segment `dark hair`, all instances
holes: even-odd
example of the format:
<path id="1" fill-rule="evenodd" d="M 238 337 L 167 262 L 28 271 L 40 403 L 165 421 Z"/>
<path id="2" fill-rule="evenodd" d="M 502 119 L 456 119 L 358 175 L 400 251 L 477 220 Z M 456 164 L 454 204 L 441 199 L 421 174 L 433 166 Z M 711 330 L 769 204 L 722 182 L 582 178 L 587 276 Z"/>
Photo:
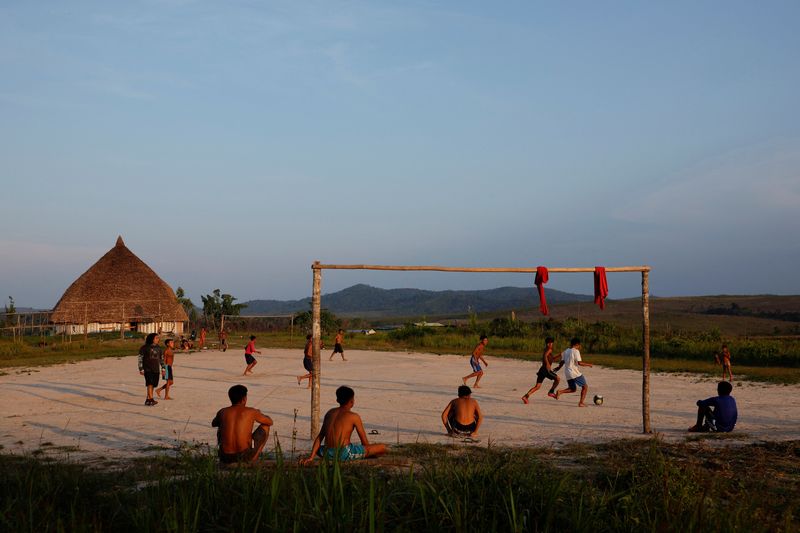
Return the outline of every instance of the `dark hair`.
<path id="1" fill-rule="evenodd" d="M 723 349 L 728 348 L 727 344 L 722 344 L 722 346 L 721 346 Z"/>
<path id="2" fill-rule="evenodd" d="M 146 338 L 145 344 L 148 345 L 152 345 L 154 342 L 155 337 L 159 336 L 158 335 L 157 333 L 150 333 Z"/>
<path id="3" fill-rule="evenodd" d="M 310 339 L 312 338 L 312 334 L 307 334 L 306 339 Z"/>
<path id="4" fill-rule="evenodd" d="M 232 405 L 235 405 L 239 403 L 247 396 L 248 390 L 244 385 L 239 384 L 231 387 L 228 392 L 228 395 Z"/>
<path id="5" fill-rule="evenodd" d="M 545 344 L 553 343 L 554 342 L 554 338 L 552 337 L 546 337 L 545 342 Z"/>
<path id="6" fill-rule="evenodd" d="M 480 337 L 480 341 L 484 341 L 483 340 L 488 338 L 487 335 L 483 334 Z"/>
<path id="7" fill-rule="evenodd" d="M 571 347 L 574 346 L 581 344 L 581 342 L 579 338 L 577 337 L 575 337 L 571 339 L 570 343 Z"/>
<path id="8" fill-rule="evenodd" d="M 251 341 L 256 339 L 256 336 L 255 335 L 251 335 L 250 338 Z"/>
<path id="9" fill-rule="evenodd" d="M 458 397 L 461 398 L 465 397 L 470 396 L 472 392 L 469 386 L 463 385 L 462 385 L 458 387 Z"/>
<path id="10" fill-rule="evenodd" d="M 174 342 L 174 338 L 167 338 L 166 340 L 165 338 L 164 344 L 165 346 L 169 344 L 167 343 Z"/>
<path id="11" fill-rule="evenodd" d="M 336 396 L 337 402 L 341 406 L 347 403 L 354 398 L 354 391 L 352 388 L 345 386 L 340 386 L 336 391 Z"/>
<path id="12" fill-rule="evenodd" d="M 723 396 L 727 396 L 731 394 L 733 387 L 731 383 L 727 381 L 722 381 L 718 383 L 717 389 L 718 395 Z"/>

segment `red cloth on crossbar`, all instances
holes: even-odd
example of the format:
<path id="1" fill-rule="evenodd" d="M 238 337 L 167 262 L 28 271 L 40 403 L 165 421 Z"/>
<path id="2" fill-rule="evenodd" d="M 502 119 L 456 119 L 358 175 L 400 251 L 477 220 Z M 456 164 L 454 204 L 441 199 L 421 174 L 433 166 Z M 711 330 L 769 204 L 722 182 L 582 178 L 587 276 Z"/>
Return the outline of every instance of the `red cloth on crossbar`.
<path id="1" fill-rule="evenodd" d="M 543 315 L 548 315 L 549 313 L 543 285 L 547 283 L 549 278 L 549 274 L 547 268 L 543 266 L 538 266 L 536 271 L 535 282 L 538 291 L 540 302 L 540 309 Z"/>
<path id="2" fill-rule="evenodd" d="M 608 287 L 605 268 L 603 267 L 596 266 L 594 273 L 594 303 L 598 305 L 601 309 L 601 310 L 605 308 L 605 299 L 608 295 Z"/>

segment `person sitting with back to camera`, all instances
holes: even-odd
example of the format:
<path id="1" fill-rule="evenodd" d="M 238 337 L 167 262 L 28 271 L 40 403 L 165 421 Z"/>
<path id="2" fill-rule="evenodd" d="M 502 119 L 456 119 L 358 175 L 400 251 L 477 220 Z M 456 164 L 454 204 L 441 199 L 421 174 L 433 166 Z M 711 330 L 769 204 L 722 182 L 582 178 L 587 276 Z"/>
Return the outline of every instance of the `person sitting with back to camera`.
<path id="1" fill-rule="evenodd" d="M 720 381 L 717 386 L 718 396 L 709 398 L 705 400 L 698 400 L 696 403 L 698 407 L 696 424 L 688 429 L 689 432 L 729 432 L 733 430 L 737 421 L 738 415 L 738 409 L 734 398 L 730 395 L 733 387 L 729 381 Z"/>
<path id="2" fill-rule="evenodd" d="M 458 437 L 475 437 L 482 422 L 483 416 L 477 401 L 471 398 L 471 388 L 465 385 L 458 386 L 458 397 L 450 401 L 442 413 L 442 422 L 449 436 Z"/>

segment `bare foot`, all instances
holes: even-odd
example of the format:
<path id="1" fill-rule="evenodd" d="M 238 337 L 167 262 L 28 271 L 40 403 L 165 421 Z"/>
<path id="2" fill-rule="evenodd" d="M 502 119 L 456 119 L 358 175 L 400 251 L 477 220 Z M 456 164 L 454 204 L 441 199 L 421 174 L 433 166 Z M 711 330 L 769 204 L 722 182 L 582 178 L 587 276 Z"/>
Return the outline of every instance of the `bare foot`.
<path id="1" fill-rule="evenodd" d="M 529 403 L 528 401 L 528 397 L 523 395 L 522 400 L 524 404 L 528 404 Z"/>
<path id="2" fill-rule="evenodd" d="M 343 361 L 347 361 L 347 359 L 343 357 L 342 359 Z"/>
<path id="3" fill-rule="evenodd" d="M 166 395 L 164 399 L 167 400 L 171 400 L 174 398 L 167 396 Z"/>
<path id="4" fill-rule="evenodd" d="M 585 407 L 588 406 L 584 403 L 579 403 L 578 406 L 581 407 Z"/>
<path id="5" fill-rule="evenodd" d="M 156 389 L 156 393 L 159 398 L 161 397 L 161 389 Z"/>
<path id="6" fill-rule="evenodd" d="M 482 388 L 476 383 L 477 384 L 473 385 L 473 388 Z"/>
<path id="7" fill-rule="evenodd" d="M 467 383 L 466 378 L 462 378 L 462 381 L 465 386 Z"/>

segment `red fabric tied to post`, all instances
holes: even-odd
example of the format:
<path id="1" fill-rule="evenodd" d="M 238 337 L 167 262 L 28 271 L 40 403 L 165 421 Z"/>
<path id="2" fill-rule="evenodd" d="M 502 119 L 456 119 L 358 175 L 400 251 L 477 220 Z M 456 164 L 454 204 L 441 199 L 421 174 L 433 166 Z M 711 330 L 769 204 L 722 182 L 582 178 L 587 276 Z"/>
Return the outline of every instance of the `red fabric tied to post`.
<path id="1" fill-rule="evenodd" d="M 547 283 L 549 278 L 549 274 L 547 268 L 543 266 L 538 266 L 536 271 L 535 282 L 538 291 L 540 302 L 540 309 L 543 315 L 548 315 L 549 313 L 543 285 Z"/>
<path id="2" fill-rule="evenodd" d="M 608 295 L 608 287 L 605 268 L 603 267 L 596 266 L 594 273 L 594 303 L 598 305 L 601 309 L 601 310 L 605 308 L 605 299 Z"/>

